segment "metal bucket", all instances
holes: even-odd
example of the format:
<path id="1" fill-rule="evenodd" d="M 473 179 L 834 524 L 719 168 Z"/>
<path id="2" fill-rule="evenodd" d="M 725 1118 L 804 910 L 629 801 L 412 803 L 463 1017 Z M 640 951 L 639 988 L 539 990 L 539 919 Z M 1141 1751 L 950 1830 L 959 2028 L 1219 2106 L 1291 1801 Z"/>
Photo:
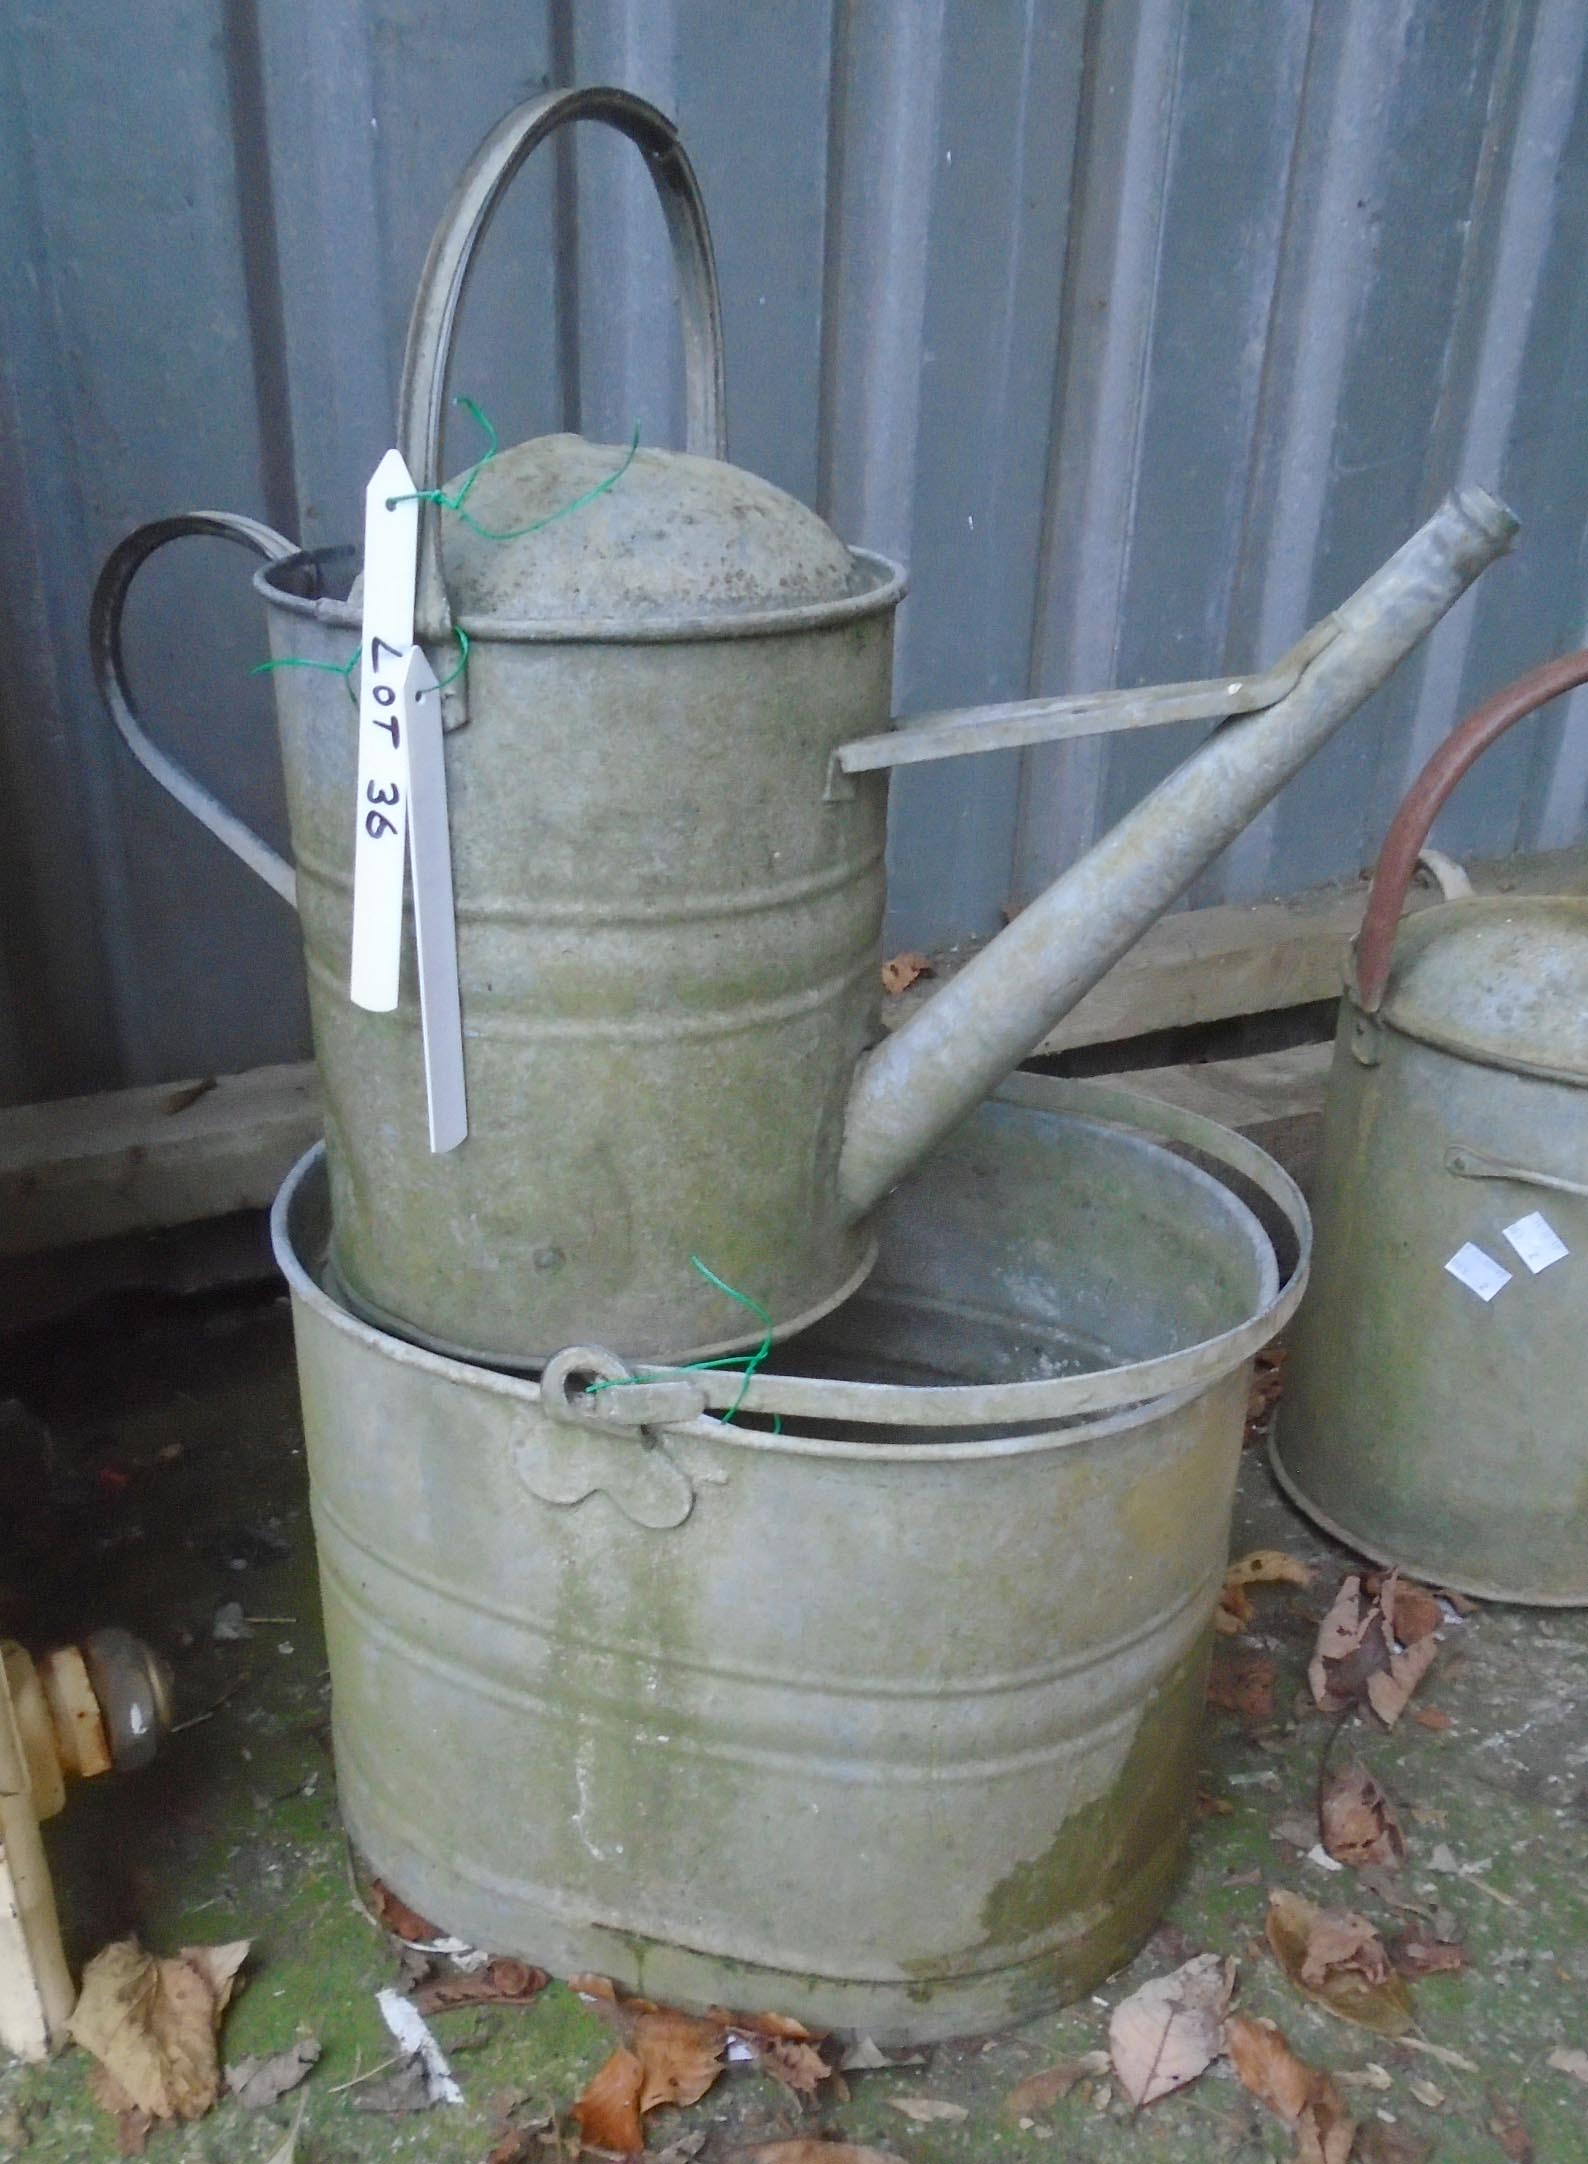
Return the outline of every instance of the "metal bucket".
<path id="1" fill-rule="evenodd" d="M 1204 1121 L 1108 1090 L 1020 1077 L 965 1123 L 886 1206 L 877 1274 L 865 1292 L 780 1355 L 787 1371 L 756 1376 L 736 1425 L 697 1414 L 655 1430 L 617 1423 L 656 1406 L 640 1389 L 585 1393 L 460 1363 L 376 1331 L 321 1289 L 329 1213 L 320 1152 L 294 1170 L 275 1206 L 275 1248 L 292 1290 L 332 1675 L 340 1800 L 352 1834 L 385 1879 L 446 1930 L 565 1972 L 594 1969 L 670 2002 L 765 2007 L 899 2041 L 981 2032 L 1082 1993 L 1142 1943 L 1172 1886 L 1188 1831 L 1211 1610 L 1224 1566 L 1250 1359 L 1300 1298 L 1310 1232 L 1300 1194 L 1262 1152 Z M 659 1387 L 735 1393 L 736 1377 L 675 1375 Z"/>

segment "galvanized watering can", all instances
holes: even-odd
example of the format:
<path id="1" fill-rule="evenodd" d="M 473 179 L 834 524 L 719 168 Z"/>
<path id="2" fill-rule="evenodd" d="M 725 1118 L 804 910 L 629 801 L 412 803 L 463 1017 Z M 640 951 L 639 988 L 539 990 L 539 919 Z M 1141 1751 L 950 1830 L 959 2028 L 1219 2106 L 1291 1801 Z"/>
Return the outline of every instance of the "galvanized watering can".
<path id="1" fill-rule="evenodd" d="M 417 625 L 439 677 L 452 676 L 446 754 L 470 1116 L 469 1138 L 451 1155 L 427 1154 L 417 1008 L 410 987 L 395 1015 L 365 1013 L 347 998 L 355 795 L 355 710 L 330 674 L 290 668 L 275 678 L 296 873 L 151 745 L 134 715 L 120 653 L 120 610 L 138 565 L 176 535 L 217 534 L 258 551 L 273 655 L 345 664 L 361 637 L 352 550 L 304 552 L 250 519 L 194 513 L 141 528 L 111 555 L 94 598 L 92 640 L 108 709 L 140 761 L 301 912 L 325 1104 L 336 1281 L 370 1320 L 463 1358 L 532 1369 L 563 1344 L 594 1336 L 624 1355 L 710 1356 L 756 1343 L 762 1332 L 690 1259 L 749 1296 L 786 1335 L 847 1299 L 872 1268 L 875 1206 L 926 1151 L 1001 1080 L 1385 678 L 1516 531 L 1511 513 L 1477 488 L 1453 495 L 1391 561 L 1264 675 L 890 720 L 891 637 L 905 581 L 894 564 L 843 544 L 810 510 L 724 459 L 722 351 L 711 244 L 695 179 L 670 121 L 621 90 L 552 93 L 508 115 L 470 164 L 432 243 L 408 332 L 398 442 L 422 488 L 438 483 L 451 329 L 479 240 L 529 151 L 565 121 L 598 118 L 639 144 L 665 209 L 680 283 L 688 391 L 687 451 L 639 450 L 608 488 L 623 452 L 559 435 L 515 447 L 480 469 L 462 517 L 424 509 Z M 1107 730 L 1235 716 L 897 1033 L 878 1043 L 887 770 L 905 763 Z"/>
<path id="2" fill-rule="evenodd" d="M 1588 679 L 1588 651 L 1543 664 L 1476 710 L 1435 753 L 1395 817 L 1380 858 L 1342 1004 L 1316 1191 L 1317 1261 L 1276 1426 L 1272 1460 L 1282 1486 L 1311 1517 L 1364 1554 L 1477 1596 L 1543 1604 L 1588 1604 L 1588 897 L 1473 896 L 1458 868 L 1441 868 L 1447 900 L 1398 926 L 1410 878 L 1438 809 L 1481 751 L 1521 718 Z"/>

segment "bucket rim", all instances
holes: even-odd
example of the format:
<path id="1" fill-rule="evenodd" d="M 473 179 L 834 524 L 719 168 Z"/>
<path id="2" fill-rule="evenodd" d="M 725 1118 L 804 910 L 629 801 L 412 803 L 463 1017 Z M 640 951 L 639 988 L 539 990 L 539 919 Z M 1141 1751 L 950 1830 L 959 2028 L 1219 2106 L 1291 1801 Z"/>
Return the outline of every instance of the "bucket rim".
<path id="1" fill-rule="evenodd" d="M 1274 1160 L 1244 1137 L 1179 1107 L 1099 1084 L 1017 1074 L 989 1100 L 1086 1117 L 1193 1149 L 1241 1176 L 1265 1196 L 1288 1226 L 1297 1251 L 1288 1274 L 1282 1276 L 1269 1233 L 1237 1193 L 1229 1190 L 1230 1207 L 1246 1217 L 1271 1258 L 1266 1296 L 1240 1324 L 1184 1349 L 1082 1375 L 989 1384 L 922 1386 L 759 1375 L 743 1386 L 739 1375 L 645 1366 L 647 1377 L 685 1376 L 707 1392 L 708 1411 L 696 1419 L 667 1425 L 661 1432 L 800 1456 L 922 1459 L 923 1444 L 886 1441 L 889 1427 L 1030 1429 L 1057 1422 L 1076 1422 L 1070 1432 L 945 1441 L 928 1449 L 933 1460 L 1004 1455 L 1090 1442 L 1103 1432 L 1092 1415 L 1118 1414 L 1124 1426 L 1200 1394 L 1247 1363 L 1290 1319 L 1306 1288 L 1311 1246 L 1310 1213 L 1297 1185 Z M 337 1302 L 316 1280 L 297 1251 L 291 1220 L 298 1193 L 324 1162 L 324 1144 L 319 1142 L 288 1172 L 271 1211 L 271 1238 L 276 1258 L 295 1299 L 343 1335 L 361 1338 L 393 1359 L 456 1383 L 539 1407 L 538 1379 L 452 1358 L 381 1330 Z M 765 1433 L 709 1416 L 738 1401 L 744 1411 L 862 1425 L 879 1432 L 877 1441 Z"/>
<path id="2" fill-rule="evenodd" d="M 904 598 L 908 583 L 905 567 L 875 551 L 852 547 L 850 558 L 870 575 L 862 591 L 815 603 L 734 615 L 686 614 L 645 620 L 584 618 L 519 619 L 463 613 L 454 621 L 472 644 L 646 644 L 708 642 L 829 630 L 875 616 L 890 614 Z M 276 579 L 297 567 L 344 555 L 356 562 L 357 552 L 344 544 L 302 550 L 262 566 L 252 582 L 266 605 L 361 638 L 362 612 L 347 601 L 284 592 Z"/>

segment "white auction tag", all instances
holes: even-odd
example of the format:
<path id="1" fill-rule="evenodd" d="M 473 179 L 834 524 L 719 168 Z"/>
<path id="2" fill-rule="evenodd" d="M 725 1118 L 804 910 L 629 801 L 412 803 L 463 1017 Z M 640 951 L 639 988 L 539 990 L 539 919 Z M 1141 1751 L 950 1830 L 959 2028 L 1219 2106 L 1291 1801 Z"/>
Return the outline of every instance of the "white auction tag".
<path id="1" fill-rule="evenodd" d="M 1541 1212 L 1533 1212 L 1503 1228 L 1502 1235 L 1532 1274 L 1537 1274 L 1566 1256 L 1570 1251 Z"/>
<path id="2" fill-rule="evenodd" d="M 414 638 L 419 503 L 413 498 L 414 482 L 402 457 L 394 448 L 381 459 L 366 489 L 363 608 L 350 996 L 355 1005 L 374 1011 L 392 1011 L 398 1004 L 402 945 L 405 848 L 409 813 L 407 755 L 397 711 L 400 677 Z"/>
<path id="3" fill-rule="evenodd" d="M 1486 1303 L 1491 1301 L 1510 1280 L 1513 1275 L 1483 1249 L 1470 1242 L 1464 1244 L 1444 1265 L 1445 1270 L 1475 1293 Z"/>
<path id="4" fill-rule="evenodd" d="M 431 1151 L 438 1154 L 456 1147 L 468 1134 L 455 917 L 440 694 L 437 679 L 421 647 L 414 645 L 401 673 L 397 706 L 406 771 L 409 850 L 412 873 L 418 976 Z"/>

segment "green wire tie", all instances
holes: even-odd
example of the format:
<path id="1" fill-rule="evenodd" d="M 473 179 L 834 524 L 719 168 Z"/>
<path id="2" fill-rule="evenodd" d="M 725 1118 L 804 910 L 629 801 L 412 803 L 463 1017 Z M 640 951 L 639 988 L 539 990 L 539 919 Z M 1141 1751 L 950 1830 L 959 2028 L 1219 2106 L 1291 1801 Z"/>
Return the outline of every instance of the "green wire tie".
<path id="1" fill-rule="evenodd" d="M 493 424 L 473 399 L 461 394 L 452 403 L 464 407 L 488 437 L 488 446 L 452 496 L 439 489 L 419 490 L 386 499 L 388 510 L 405 501 L 427 502 L 456 514 L 462 522 L 482 538 L 495 543 L 511 542 L 538 533 L 558 520 L 585 507 L 614 487 L 627 471 L 639 449 L 640 427 L 636 420 L 627 454 L 619 466 L 596 485 L 542 518 L 516 529 L 498 532 L 484 527 L 464 506 L 480 474 L 498 455 L 499 440 Z"/>
<path id="2" fill-rule="evenodd" d="M 753 1312 L 762 1323 L 765 1333 L 761 1344 L 753 1353 L 689 1362 L 667 1372 L 741 1371 L 740 1389 L 731 1407 L 722 1417 L 724 1424 L 732 1424 L 740 1409 L 751 1381 L 770 1356 L 773 1343 L 773 1322 L 768 1310 L 751 1296 L 727 1284 L 696 1255 L 690 1255 L 690 1263 L 706 1280 L 732 1300 Z M 660 1371 L 643 1369 L 630 1376 L 595 1380 L 585 1386 L 586 1394 L 594 1395 L 608 1389 L 622 1387 L 647 1380 Z M 773 1416 L 772 1434 L 781 1434 L 781 1416 Z"/>
<path id="3" fill-rule="evenodd" d="M 357 707 L 359 697 L 352 684 L 352 672 L 359 662 L 362 651 L 362 643 L 343 665 L 304 657 L 282 657 L 251 666 L 249 672 L 252 676 L 286 668 L 314 669 L 336 674 L 343 679 L 351 701 Z M 460 660 L 451 672 L 437 683 L 437 691 L 444 689 L 459 677 L 468 664 L 470 641 L 467 633 L 459 626 L 454 626 L 453 635 L 460 647 Z"/>
<path id="4" fill-rule="evenodd" d="M 598 484 L 542 518 L 520 528 L 499 532 L 486 528 L 465 509 L 465 503 L 481 471 L 497 457 L 500 444 L 496 429 L 473 398 L 461 394 L 452 402 L 465 408 L 488 437 L 488 447 L 470 470 L 453 496 L 440 489 L 418 491 L 386 499 L 388 510 L 406 501 L 428 502 L 455 514 L 478 536 L 495 543 L 511 542 L 541 531 L 563 517 L 584 508 L 616 485 L 633 461 L 640 444 L 640 426 L 636 420 L 628 452 L 620 465 Z M 350 679 L 363 651 L 360 645 L 343 665 L 301 657 L 281 657 L 252 666 L 249 673 L 255 675 L 285 668 L 317 669 L 342 676 L 355 707 L 359 701 Z M 461 627 L 453 627 L 462 654 L 458 664 L 438 686 L 441 690 L 452 684 L 468 665 L 469 639 Z"/>

